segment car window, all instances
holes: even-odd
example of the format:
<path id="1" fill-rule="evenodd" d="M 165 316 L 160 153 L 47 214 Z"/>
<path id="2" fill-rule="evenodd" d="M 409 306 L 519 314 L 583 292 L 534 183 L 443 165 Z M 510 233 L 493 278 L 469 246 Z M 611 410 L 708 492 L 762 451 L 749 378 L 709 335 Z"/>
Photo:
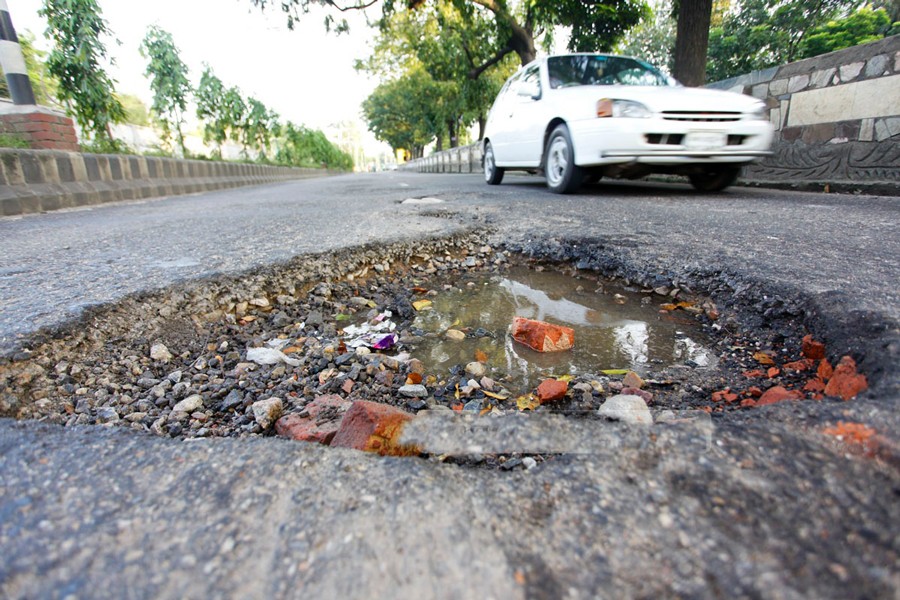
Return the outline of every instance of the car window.
<path id="1" fill-rule="evenodd" d="M 537 90 L 536 96 L 540 96 L 541 88 L 538 65 L 532 65 L 521 72 L 520 76 L 510 82 L 509 92 L 513 94 L 517 94 L 522 90 Z"/>
<path id="2" fill-rule="evenodd" d="M 624 85 L 647 86 L 668 86 L 674 83 L 670 78 L 647 63 L 632 58 L 601 55 L 573 55 L 569 56 L 549 57 L 548 62 L 548 71 L 550 79 L 550 87 L 554 89 L 566 87 L 586 85 Z"/>

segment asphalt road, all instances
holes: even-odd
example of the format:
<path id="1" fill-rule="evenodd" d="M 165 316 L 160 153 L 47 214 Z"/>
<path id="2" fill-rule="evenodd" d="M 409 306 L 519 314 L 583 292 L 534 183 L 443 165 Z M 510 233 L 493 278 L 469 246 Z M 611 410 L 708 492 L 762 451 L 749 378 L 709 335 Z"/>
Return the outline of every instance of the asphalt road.
<path id="1" fill-rule="evenodd" d="M 854 353 L 871 378 L 873 391 L 850 403 L 780 405 L 717 424 L 714 434 L 622 432 L 619 445 L 545 463 L 534 470 L 503 473 L 409 459 L 387 459 L 271 439 L 180 442 L 100 428 L 63 429 L 34 423 L 0 423 L 0 597 L 353 597 L 368 596 L 486 598 L 531 597 L 895 597 L 900 591 L 900 475 L 895 464 L 849 454 L 820 433 L 822 424 L 838 418 L 868 422 L 896 444 L 900 242 L 897 198 L 738 189 L 700 197 L 685 184 L 602 183 L 572 197 L 551 196 L 537 177 L 509 177 L 502 187 L 486 187 L 479 176 L 390 173 L 331 178 L 0 220 L 0 335 L 4 352 L 28 347 L 27 334 L 72 316 L 85 306 L 196 277 L 247 271 L 304 254 L 369 243 L 441 235 L 472 227 L 487 227 L 486 242 L 605 267 L 626 276 L 659 273 L 660 279 L 705 284 L 744 311 L 791 308 L 835 354 Z M 401 204 L 405 198 L 439 198 L 438 204 Z"/>

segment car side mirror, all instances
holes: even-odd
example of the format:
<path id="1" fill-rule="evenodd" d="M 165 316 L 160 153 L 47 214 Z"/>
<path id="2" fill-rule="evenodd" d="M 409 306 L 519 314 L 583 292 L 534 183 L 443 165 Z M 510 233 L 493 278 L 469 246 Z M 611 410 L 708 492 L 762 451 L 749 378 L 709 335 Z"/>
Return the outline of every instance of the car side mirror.
<path id="1" fill-rule="evenodd" d="M 536 100 L 540 98 L 541 94 L 540 85 L 536 82 L 524 82 L 519 86 L 517 94 L 520 96 L 529 97 Z"/>

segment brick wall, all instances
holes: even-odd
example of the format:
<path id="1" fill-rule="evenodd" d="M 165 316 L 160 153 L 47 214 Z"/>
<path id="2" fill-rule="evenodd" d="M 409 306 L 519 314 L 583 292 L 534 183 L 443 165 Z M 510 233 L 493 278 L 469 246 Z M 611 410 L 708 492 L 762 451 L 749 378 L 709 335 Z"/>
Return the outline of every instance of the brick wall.
<path id="1" fill-rule="evenodd" d="M 10 134 L 20 138 L 27 142 L 32 149 L 47 149 L 54 150 L 75 151 L 79 149 L 73 122 L 69 117 L 47 111 L 37 110 L 33 112 L 16 112 L 8 114 L 0 114 L 0 132 Z"/>

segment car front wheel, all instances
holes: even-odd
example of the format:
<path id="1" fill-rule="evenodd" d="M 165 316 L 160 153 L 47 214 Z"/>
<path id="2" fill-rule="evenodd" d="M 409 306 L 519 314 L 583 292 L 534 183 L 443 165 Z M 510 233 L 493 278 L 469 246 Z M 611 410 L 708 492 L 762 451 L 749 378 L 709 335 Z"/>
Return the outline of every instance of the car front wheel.
<path id="1" fill-rule="evenodd" d="M 584 178 L 582 169 L 575 164 L 573 147 L 568 129 L 565 125 L 559 125 L 553 131 L 548 140 L 545 152 L 544 169 L 548 187 L 552 192 L 562 194 L 575 193 L 582 183 Z"/>
<path id="2" fill-rule="evenodd" d="M 504 175 L 504 169 L 497 167 L 492 147 L 490 142 L 486 142 L 484 150 L 484 169 L 485 181 L 490 185 L 497 185 L 502 182 Z"/>
<path id="3" fill-rule="evenodd" d="M 733 184 L 741 173 L 741 167 L 725 166 L 712 166 L 701 172 L 690 174 L 688 177 L 690 182 L 695 189 L 702 192 L 717 192 L 723 190 Z"/>

